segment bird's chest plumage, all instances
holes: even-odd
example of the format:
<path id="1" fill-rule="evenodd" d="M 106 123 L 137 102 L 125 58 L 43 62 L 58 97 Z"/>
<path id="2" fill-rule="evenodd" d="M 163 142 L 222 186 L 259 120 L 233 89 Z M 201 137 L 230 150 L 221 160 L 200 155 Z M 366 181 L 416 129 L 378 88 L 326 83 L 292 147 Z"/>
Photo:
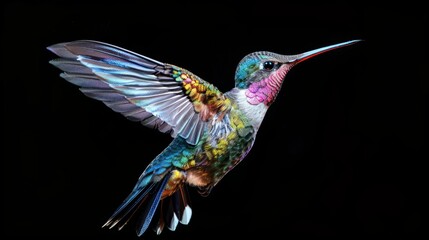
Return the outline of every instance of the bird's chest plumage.
<path id="1" fill-rule="evenodd" d="M 210 185 L 214 185 L 226 174 L 233 168 L 247 155 L 254 143 L 256 134 L 256 129 L 249 123 L 249 119 L 242 112 L 237 109 L 233 109 L 230 113 L 225 115 L 221 120 L 216 120 L 209 127 L 206 134 L 198 145 L 194 156 L 195 160 L 195 167 L 188 169 L 187 178 L 188 183 L 199 186 Z"/>
<path id="2" fill-rule="evenodd" d="M 207 134 L 197 146 L 197 150 L 194 155 L 195 159 L 195 167 L 188 169 L 187 178 L 188 183 L 199 186 L 214 185 L 219 181 L 245 157 L 252 147 L 255 140 L 257 131 L 265 114 L 267 107 L 262 104 L 258 106 L 252 105 L 242 101 L 245 100 L 244 91 L 242 96 L 239 90 L 229 97 L 234 100 L 234 106 L 231 111 L 220 119 L 214 119 L 212 123 L 207 130 Z"/>

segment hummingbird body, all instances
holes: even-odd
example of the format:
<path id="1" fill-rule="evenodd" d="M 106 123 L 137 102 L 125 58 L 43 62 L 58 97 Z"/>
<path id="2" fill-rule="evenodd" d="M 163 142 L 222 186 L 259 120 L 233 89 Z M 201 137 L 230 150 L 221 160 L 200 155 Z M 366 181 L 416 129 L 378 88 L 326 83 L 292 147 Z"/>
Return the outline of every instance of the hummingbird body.
<path id="1" fill-rule="evenodd" d="M 329 46 L 297 55 L 282 55 L 264 51 L 252 53 L 244 57 L 238 65 L 235 75 L 235 87 L 224 94 L 214 86 L 183 68 L 158 61 L 106 43 L 86 40 L 77 41 L 52 45 L 47 48 L 60 57 L 50 63 L 64 71 L 60 76 L 78 86 L 85 95 L 103 102 L 107 106 L 131 120 L 140 122 L 145 126 L 170 134 L 174 139 L 144 170 L 132 191 L 103 226 L 123 228 L 132 218 L 137 217 L 137 235 L 141 236 L 154 221 L 155 214 L 160 215 L 154 224 L 156 233 L 160 234 L 165 226 L 174 231 L 179 223 L 188 224 L 192 214 L 186 186 L 197 187 L 200 193 L 205 196 L 232 169 L 245 158 L 254 144 L 258 130 L 269 107 L 274 101 L 281 88 L 287 72 L 299 62 L 327 51 L 355 43 L 356 40 Z"/>

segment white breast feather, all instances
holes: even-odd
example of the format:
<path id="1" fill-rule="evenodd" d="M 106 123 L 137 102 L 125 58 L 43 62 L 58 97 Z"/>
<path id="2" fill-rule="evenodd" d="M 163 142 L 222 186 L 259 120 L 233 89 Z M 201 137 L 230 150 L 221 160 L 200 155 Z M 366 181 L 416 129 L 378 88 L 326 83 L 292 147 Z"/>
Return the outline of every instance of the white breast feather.
<path id="1" fill-rule="evenodd" d="M 240 89 L 233 89 L 230 93 L 232 94 L 236 101 L 239 107 L 248 118 L 253 127 L 257 130 L 260 126 L 268 109 L 268 105 L 267 107 L 264 103 L 262 103 L 255 105 L 250 104 L 247 100 L 245 93 L 246 90 Z"/>

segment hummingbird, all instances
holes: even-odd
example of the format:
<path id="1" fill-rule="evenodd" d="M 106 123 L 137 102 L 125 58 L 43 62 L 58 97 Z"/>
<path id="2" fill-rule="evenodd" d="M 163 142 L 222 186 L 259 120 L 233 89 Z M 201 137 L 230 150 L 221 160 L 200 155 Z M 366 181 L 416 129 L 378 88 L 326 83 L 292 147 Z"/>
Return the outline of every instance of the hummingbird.
<path id="1" fill-rule="evenodd" d="M 239 63 L 235 72 L 235 86 L 229 91 L 222 93 L 218 88 L 182 67 L 162 62 L 117 46 L 102 42 L 90 40 L 79 40 L 51 45 L 47 48 L 58 57 L 49 62 L 62 71 L 60 76 L 72 84 L 77 85 L 82 93 L 91 98 L 101 101 L 108 107 L 130 120 L 172 136 L 172 142 L 150 162 L 139 177 L 133 189 L 102 227 L 122 229 L 132 219 L 136 219 L 136 233 L 140 238 L 150 226 L 159 236 L 165 227 L 174 232 L 179 223 L 185 225 L 189 224 L 192 214 L 191 203 L 187 187 L 194 187 L 203 196 L 207 196 L 223 177 L 245 158 L 254 144 L 259 129 L 268 109 L 275 100 L 289 71 L 299 63 L 323 53 L 354 44 L 361 40 L 352 40 L 293 55 L 284 55 L 267 51 L 259 51 L 248 54 Z"/>

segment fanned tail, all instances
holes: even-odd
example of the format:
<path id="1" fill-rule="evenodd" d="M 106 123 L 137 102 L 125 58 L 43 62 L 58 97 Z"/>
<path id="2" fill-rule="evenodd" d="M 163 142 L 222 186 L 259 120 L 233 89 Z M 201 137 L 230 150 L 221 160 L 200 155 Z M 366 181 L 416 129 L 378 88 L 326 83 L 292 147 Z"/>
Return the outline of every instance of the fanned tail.
<path id="1" fill-rule="evenodd" d="M 181 183 L 177 186 L 177 190 L 168 198 L 164 199 L 163 193 L 168 186 L 172 172 L 164 175 L 162 179 L 158 181 L 152 181 L 152 176 L 148 176 L 142 177 L 136 185 L 131 193 L 122 203 L 102 227 L 109 227 L 109 229 L 116 227 L 120 230 L 134 217 L 138 217 L 136 228 L 137 235 L 142 236 L 149 227 L 156 212 L 159 211 L 159 217 L 154 230 L 159 236 L 165 227 L 174 232 L 179 222 L 185 225 L 188 224 L 192 215 L 189 198 L 187 191 L 186 186 Z"/>
<path id="2" fill-rule="evenodd" d="M 168 173 L 159 181 L 155 182 L 151 180 L 152 176 L 147 176 L 140 180 L 136 185 L 132 192 L 122 203 L 102 227 L 109 227 L 109 229 L 117 226 L 120 231 L 133 217 L 140 209 L 141 207 L 145 207 L 143 213 L 140 217 L 140 223 L 137 227 L 137 234 L 140 236 L 145 232 L 149 225 L 157 208 L 160 201 L 161 196 L 170 177 L 172 173 Z M 146 204 L 146 206 L 142 205 Z"/>
<path id="3" fill-rule="evenodd" d="M 192 215 L 192 211 L 191 207 L 190 200 L 186 187 L 186 185 L 179 185 L 177 191 L 168 199 L 162 200 L 161 203 L 159 218 L 158 222 L 154 230 L 158 235 L 161 234 L 165 226 L 171 231 L 175 231 L 179 222 L 184 225 L 190 224 L 189 223 Z"/>

